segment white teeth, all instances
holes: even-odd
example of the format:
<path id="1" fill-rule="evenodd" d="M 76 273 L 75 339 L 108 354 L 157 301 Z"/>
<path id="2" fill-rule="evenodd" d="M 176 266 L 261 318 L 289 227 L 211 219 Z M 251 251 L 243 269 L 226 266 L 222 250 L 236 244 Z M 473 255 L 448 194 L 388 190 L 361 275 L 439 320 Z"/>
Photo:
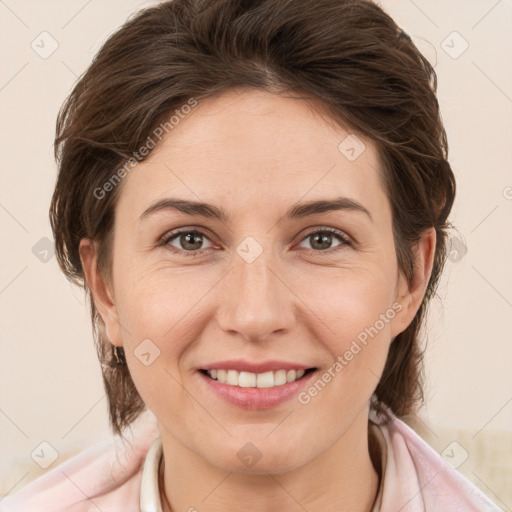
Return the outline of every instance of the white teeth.
<path id="1" fill-rule="evenodd" d="M 230 385 L 237 386 L 238 384 L 238 372 L 235 370 L 228 370 L 227 373 L 226 381 L 225 383 Z"/>
<path id="2" fill-rule="evenodd" d="M 283 385 L 299 379 L 305 374 L 305 370 L 284 370 L 270 371 L 257 374 L 244 371 L 240 372 L 232 369 L 220 369 L 216 370 L 206 370 L 209 376 L 220 383 L 247 388 L 268 388 Z"/>
<path id="3" fill-rule="evenodd" d="M 238 385 L 241 387 L 256 387 L 256 374 L 248 372 L 240 372 L 239 376 Z M 214 378 L 213 375 L 212 378 Z"/>
<path id="4" fill-rule="evenodd" d="M 226 381 L 226 370 L 224 370 L 220 369 L 222 370 L 217 370 L 217 378 L 218 382 L 223 383 L 227 382 Z M 210 372 L 210 377 L 211 375 L 213 379 L 213 377 Z"/>
<path id="5" fill-rule="evenodd" d="M 275 372 L 274 377 L 274 385 L 282 385 L 287 383 L 286 375 L 287 374 L 286 370 L 279 370 Z"/>
<path id="6" fill-rule="evenodd" d="M 272 371 L 268 371 L 270 372 L 260 373 L 262 374 L 257 374 L 257 380 L 256 387 L 261 388 L 266 388 L 273 387 L 274 385 L 274 375 Z"/>

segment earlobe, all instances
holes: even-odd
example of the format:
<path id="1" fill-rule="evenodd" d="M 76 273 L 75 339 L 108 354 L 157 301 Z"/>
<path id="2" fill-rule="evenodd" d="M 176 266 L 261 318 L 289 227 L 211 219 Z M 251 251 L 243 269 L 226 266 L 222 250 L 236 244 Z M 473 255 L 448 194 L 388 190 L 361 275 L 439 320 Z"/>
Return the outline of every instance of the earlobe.
<path id="1" fill-rule="evenodd" d="M 402 306 L 400 313 L 396 318 L 395 324 L 393 327 L 393 336 L 395 336 L 407 328 L 414 318 L 421 304 L 429 282 L 432 271 L 434 260 L 436 244 L 436 232 L 434 226 L 424 231 L 413 249 L 414 262 L 412 279 L 409 281 L 402 275 L 400 275 L 397 296 L 397 300 Z"/>
<path id="2" fill-rule="evenodd" d="M 95 244 L 89 238 L 83 238 L 80 243 L 79 252 L 87 284 L 91 292 L 92 298 L 97 309 L 102 318 L 109 341 L 115 345 L 122 346 L 122 343 L 116 309 L 112 294 L 107 283 L 98 268 Z"/>

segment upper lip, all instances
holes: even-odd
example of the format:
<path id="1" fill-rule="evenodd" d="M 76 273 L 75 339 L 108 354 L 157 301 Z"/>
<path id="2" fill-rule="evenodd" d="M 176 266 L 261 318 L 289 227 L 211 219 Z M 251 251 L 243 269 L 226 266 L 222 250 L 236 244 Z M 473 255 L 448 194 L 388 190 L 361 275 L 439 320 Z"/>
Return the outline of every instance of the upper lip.
<path id="1" fill-rule="evenodd" d="M 256 362 L 237 359 L 235 360 L 228 360 L 216 362 L 203 366 L 199 369 L 205 370 L 222 369 L 231 369 L 239 371 L 244 371 L 254 373 L 262 373 L 270 371 L 275 371 L 283 369 L 286 370 L 305 370 L 313 367 L 306 365 L 287 361 L 271 360 Z"/>

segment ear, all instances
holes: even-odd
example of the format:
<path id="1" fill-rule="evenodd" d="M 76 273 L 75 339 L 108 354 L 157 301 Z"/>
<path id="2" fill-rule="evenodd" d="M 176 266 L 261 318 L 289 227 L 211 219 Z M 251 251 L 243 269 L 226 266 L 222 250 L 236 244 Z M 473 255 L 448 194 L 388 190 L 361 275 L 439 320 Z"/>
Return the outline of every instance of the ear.
<path id="1" fill-rule="evenodd" d="M 91 240 L 87 238 L 83 238 L 80 243 L 79 252 L 87 283 L 90 289 L 94 303 L 104 323 L 107 337 L 111 343 L 118 346 L 122 346 L 121 332 L 112 292 L 98 268 L 96 247 Z"/>
<path id="2" fill-rule="evenodd" d="M 423 231 L 420 238 L 413 248 L 414 261 L 413 270 L 413 275 L 410 283 L 401 272 L 398 279 L 397 293 L 396 300 L 403 307 L 394 319 L 392 329 L 392 336 L 394 337 L 402 332 L 409 326 L 421 305 L 431 274 L 433 266 L 436 244 L 436 232 L 434 226 Z"/>

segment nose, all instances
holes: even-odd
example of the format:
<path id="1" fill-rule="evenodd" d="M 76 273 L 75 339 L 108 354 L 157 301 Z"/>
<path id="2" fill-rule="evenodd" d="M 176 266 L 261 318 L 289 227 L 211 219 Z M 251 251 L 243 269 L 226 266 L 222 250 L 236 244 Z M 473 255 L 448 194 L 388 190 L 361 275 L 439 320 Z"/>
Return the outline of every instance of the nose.
<path id="1" fill-rule="evenodd" d="M 286 276 L 272 250 L 268 247 L 253 261 L 246 259 L 238 254 L 234 254 L 232 269 L 225 278 L 221 292 L 220 305 L 217 312 L 217 316 L 220 328 L 231 336 L 237 335 L 247 341 L 254 342 L 261 342 L 272 336 L 283 335 L 290 331 L 296 319 L 295 313 L 297 309 L 296 298 L 286 281 Z"/>

